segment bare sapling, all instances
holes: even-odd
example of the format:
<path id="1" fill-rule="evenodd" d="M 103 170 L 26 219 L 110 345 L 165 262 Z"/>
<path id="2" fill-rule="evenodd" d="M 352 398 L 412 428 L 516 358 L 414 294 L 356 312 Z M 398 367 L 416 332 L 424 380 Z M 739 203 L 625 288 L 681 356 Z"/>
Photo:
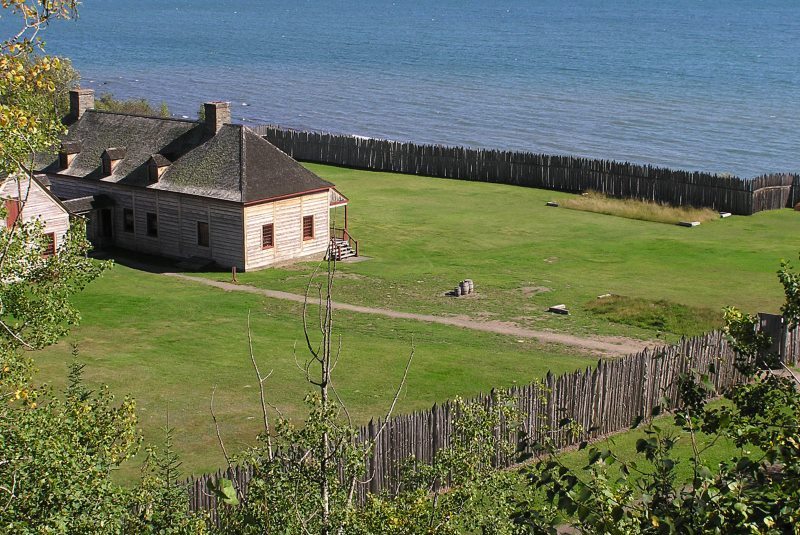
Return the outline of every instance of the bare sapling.
<path id="1" fill-rule="evenodd" d="M 322 535 L 347 533 L 357 511 L 356 497 L 360 485 L 366 485 L 375 474 L 366 474 L 366 460 L 392 417 L 404 388 L 414 356 L 413 339 L 404 372 L 374 439 L 360 440 L 347 406 L 335 387 L 334 374 L 342 356 L 342 336 L 334 334 L 334 309 L 333 292 L 336 273 L 335 244 L 331 239 L 325 259 L 317 265 L 309 278 L 302 307 L 303 334 L 308 355 L 302 358 L 294 347 L 294 360 L 304 379 L 313 388 L 306 397 L 309 413 L 302 425 L 296 426 L 268 401 L 268 380 L 274 372 L 262 373 L 254 351 L 251 318 L 248 312 L 248 353 L 258 384 L 263 430 L 259 435 L 259 445 L 238 456 L 230 457 L 225 446 L 214 409 L 214 397 L 212 393 L 211 413 L 220 447 L 230 469 L 236 463 L 253 465 L 253 476 L 245 490 L 226 480 L 209 487 L 224 505 L 220 511 L 220 527 L 231 532 L 247 527 L 259 526 L 265 532 L 318 533 Z M 237 500 L 230 499 L 231 485 L 235 490 Z M 316 283 L 324 268 L 323 282 Z M 274 426 L 270 414 L 277 414 Z"/>

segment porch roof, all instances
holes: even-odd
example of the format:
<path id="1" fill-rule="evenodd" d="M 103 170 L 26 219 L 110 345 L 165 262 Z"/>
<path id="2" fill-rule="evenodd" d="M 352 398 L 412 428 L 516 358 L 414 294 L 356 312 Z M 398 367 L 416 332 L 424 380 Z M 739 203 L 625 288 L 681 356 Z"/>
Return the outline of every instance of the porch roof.
<path id="1" fill-rule="evenodd" d="M 83 215 L 94 210 L 111 207 L 115 204 L 113 199 L 107 195 L 103 194 L 96 195 L 83 197 L 62 201 L 62 203 L 72 215 Z"/>

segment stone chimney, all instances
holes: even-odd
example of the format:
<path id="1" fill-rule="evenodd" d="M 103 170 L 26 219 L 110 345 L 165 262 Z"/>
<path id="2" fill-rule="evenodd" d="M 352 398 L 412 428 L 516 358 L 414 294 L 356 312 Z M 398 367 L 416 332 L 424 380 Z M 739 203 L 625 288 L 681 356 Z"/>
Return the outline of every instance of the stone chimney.
<path id="1" fill-rule="evenodd" d="M 207 132 L 212 135 L 216 134 L 221 128 L 223 124 L 229 124 L 231 121 L 231 117 L 230 102 L 217 101 L 204 103 L 205 123 Z"/>
<path id="2" fill-rule="evenodd" d="M 72 121 L 76 121 L 81 118 L 85 111 L 90 109 L 94 109 L 94 90 L 90 89 L 74 89 L 69 91 L 70 105 L 70 110 L 68 118 Z"/>

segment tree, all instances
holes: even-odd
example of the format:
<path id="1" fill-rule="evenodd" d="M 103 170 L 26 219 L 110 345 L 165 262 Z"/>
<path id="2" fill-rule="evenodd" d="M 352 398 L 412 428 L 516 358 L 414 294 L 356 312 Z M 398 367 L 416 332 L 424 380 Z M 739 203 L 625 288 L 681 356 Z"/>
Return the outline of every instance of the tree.
<path id="1" fill-rule="evenodd" d="M 162 451 L 151 445 L 146 448 L 147 456 L 142 468 L 142 479 L 140 485 L 133 490 L 128 509 L 123 517 L 125 521 L 124 532 L 138 534 L 201 535 L 208 532 L 208 527 L 203 516 L 187 514 L 187 491 L 179 482 L 182 478 L 179 458 L 173 447 L 173 431 L 168 422 L 164 429 L 165 442 Z"/>
<path id="2" fill-rule="evenodd" d="M 54 255 L 45 257 L 40 253 L 46 240 L 40 220 L 26 221 L 18 219 L 0 229 L 0 531 L 6 533 L 122 533 L 126 526 L 137 525 L 137 532 L 160 533 L 201 533 L 197 521 L 186 514 L 186 499 L 178 499 L 173 491 L 174 481 L 164 480 L 161 489 L 152 489 L 152 477 L 146 476 L 141 491 L 133 494 L 141 499 L 150 489 L 150 496 L 159 496 L 157 514 L 136 516 L 147 501 L 133 500 L 129 491 L 112 482 L 111 473 L 137 450 L 140 441 L 133 399 L 125 398 L 119 404 L 105 387 L 92 391 L 81 380 L 82 367 L 75 363 L 70 370 L 69 385 L 61 398 L 49 388 L 34 382 L 34 365 L 26 353 L 55 343 L 81 318 L 70 298 L 111 264 L 89 260 L 83 220 L 76 218 Z M 44 55 L 38 33 L 51 21 L 74 16 L 77 2 L 50 0 L 29 1 L 13 0 L 1 4 L 7 15 L 19 17 L 21 30 L 0 44 L 0 180 L 16 180 L 17 184 L 30 183 L 36 152 L 50 150 L 63 130 L 58 100 L 77 76 L 68 62 Z M 183 522 L 165 528 L 158 520 L 175 509 L 176 504 L 183 506 Z M 20 207 L 23 212 L 28 198 L 21 190 Z M 149 463 L 157 469 L 167 466 L 154 460 Z M 0 205 L 0 217 L 5 218 L 5 204 Z"/>
<path id="3" fill-rule="evenodd" d="M 0 44 L 0 171 L 13 172 L 31 169 L 35 152 L 49 149 L 63 130 L 63 126 L 52 104 L 57 82 L 64 66 L 60 59 L 41 54 L 44 47 L 38 33 L 53 20 L 75 17 L 77 0 L 10 0 L 1 4 L 8 16 L 19 20 L 20 30 Z"/>
<path id="4" fill-rule="evenodd" d="M 170 117 L 170 113 L 166 102 L 162 102 L 157 108 L 147 100 L 143 98 L 122 100 L 116 99 L 111 93 L 103 93 L 95 104 L 97 110 L 119 113 L 160 117 Z"/>
<path id="5" fill-rule="evenodd" d="M 725 393 L 728 403 L 718 407 L 706 405 L 714 392 L 707 376 L 715 370 L 693 370 L 681 376 L 679 384 L 679 404 L 672 415 L 680 431 L 677 435 L 664 432 L 657 424 L 649 424 L 635 448 L 644 461 L 626 462 L 608 448 L 589 447 L 588 464 L 582 471 L 566 468 L 556 455 L 540 462 L 528 475 L 530 484 L 547 489 L 548 497 L 582 533 L 714 533 L 727 534 L 750 533 L 779 534 L 797 532 L 800 512 L 800 378 L 769 351 L 770 338 L 758 331 L 758 319 L 728 307 L 725 311 L 725 329 L 736 352 L 735 365 L 747 380 Z M 784 261 L 777 275 L 784 288 L 785 300 L 782 310 L 786 322 L 791 328 L 800 322 L 800 274 Z M 721 464 L 712 466 L 707 459 L 708 446 L 699 446 L 699 432 L 711 435 L 711 445 L 722 436 L 730 440 L 740 449 L 737 454 Z M 675 467 L 681 460 L 674 455 L 673 448 L 680 439 L 691 444 L 692 479 L 688 487 L 676 478 Z M 517 518 L 522 525 L 530 525 L 532 510 L 521 505 Z M 615 463 L 620 466 L 622 477 L 611 479 L 607 467 Z"/>
<path id="6" fill-rule="evenodd" d="M 313 389 L 306 398 L 308 413 L 303 422 L 290 422 L 266 401 L 266 382 L 271 374 L 262 375 L 251 347 L 250 358 L 259 384 L 264 428 L 255 447 L 231 459 L 220 437 L 220 445 L 230 467 L 235 462 L 253 466 L 253 475 L 245 494 L 228 480 L 219 481 L 209 489 L 217 495 L 222 532 L 231 534 L 268 533 L 369 534 L 378 533 L 411 534 L 422 533 L 451 534 L 469 532 L 496 533 L 515 533 L 522 529 L 511 520 L 512 495 L 532 495 L 533 491 L 515 486 L 513 472 L 496 470 L 495 457 L 516 456 L 520 416 L 512 399 L 501 392 L 495 392 L 489 407 L 457 399 L 454 406 L 454 429 L 460 440 L 439 451 L 431 466 L 410 458 L 399 469 L 403 475 L 397 488 L 369 496 L 365 504 L 357 503 L 358 487 L 375 475 L 367 472 L 365 460 L 373 452 L 374 442 L 360 441 L 347 409 L 335 387 L 334 370 L 342 355 L 342 346 L 334 331 L 332 296 L 337 262 L 329 259 L 322 286 L 317 287 L 319 314 L 315 323 L 316 340 L 308 319 L 308 300 L 314 280 L 313 274 L 307 288 L 303 316 L 306 347 L 309 357 L 302 361 L 297 357 L 298 367 Z M 383 422 L 390 418 L 403 388 L 414 356 L 413 343 L 403 376 Z M 387 427 L 383 423 L 376 432 L 376 442 Z M 499 433 L 504 423 L 511 433 Z M 275 426 L 271 424 L 273 412 L 278 414 Z M 215 421 L 212 395 L 211 413 Z"/>

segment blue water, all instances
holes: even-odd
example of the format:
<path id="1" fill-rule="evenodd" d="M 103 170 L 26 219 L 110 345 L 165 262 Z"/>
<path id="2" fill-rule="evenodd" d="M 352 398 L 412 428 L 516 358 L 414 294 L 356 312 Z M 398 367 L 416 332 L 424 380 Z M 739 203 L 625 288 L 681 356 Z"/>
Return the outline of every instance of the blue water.
<path id="1" fill-rule="evenodd" d="M 235 120 L 404 140 L 581 155 L 748 176 L 777 171 L 800 171 L 800 0 L 671 0 L 665 3 L 627 0 L 501 0 L 375 1 L 315 0 L 284 2 L 260 0 L 85 0 L 79 21 L 55 24 L 45 32 L 50 52 L 70 56 L 83 76 L 83 85 L 124 97 L 145 97 L 156 102 L 165 101 L 174 114 L 195 117 L 201 101 L 231 100 Z"/>

